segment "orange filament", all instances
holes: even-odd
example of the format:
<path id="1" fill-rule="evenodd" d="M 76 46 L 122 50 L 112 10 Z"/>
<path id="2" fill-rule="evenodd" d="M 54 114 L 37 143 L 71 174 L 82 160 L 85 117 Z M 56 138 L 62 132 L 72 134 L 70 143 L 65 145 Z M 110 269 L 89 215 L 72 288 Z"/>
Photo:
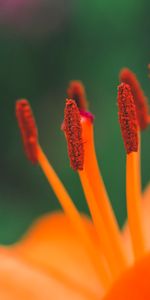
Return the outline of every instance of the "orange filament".
<path id="1" fill-rule="evenodd" d="M 136 109 L 139 126 L 141 130 L 145 129 L 148 125 L 150 123 L 149 110 L 148 104 L 147 102 L 147 98 L 144 94 L 144 93 L 136 76 L 132 71 L 127 68 L 125 68 L 121 70 L 120 75 L 120 81 L 126 83 L 130 85 L 131 91 L 134 98 Z"/>
<path id="2" fill-rule="evenodd" d="M 137 119 L 136 110 L 133 97 L 131 91 L 130 87 L 127 83 L 123 83 L 118 86 L 118 99 L 119 117 L 119 121 L 121 129 L 123 139 L 126 151 L 128 153 L 135 151 L 137 152 L 138 148 L 138 136 Z"/>
<path id="3" fill-rule="evenodd" d="M 132 152 L 129 154 L 127 154 L 126 167 L 126 184 L 127 206 L 127 210 L 129 226 L 130 229 L 133 248 L 135 259 L 138 259 L 145 254 L 146 248 L 144 232 L 142 220 L 141 195 L 141 193 L 139 183 L 139 174 L 138 153 L 136 152 Z"/>
<path id="4" fill-rule="evenodd" d="M 82 128 L 80 122 L 81 117 L 75 101 L 73 100 L 67 100 L 66 103 L 64 121 L 63 126 L 63 130 L 65 131 L 67 143 L 68 145 L 68 153 L 70 160 L 70 164 L 74 171 L 78 170 L 82 170 L 83 168 L 84 153 L 82 137 Z"/>
<path id="5" fill-rule="evenodd" d="M 117 221 L 110 203 L 107 193 L 99 168 L 96 156 L 94 144 L 93 129 L 93 125 L 90 120 L 91 119 L 86 118 L 82 118 L 81 120 L 83 136 L 84 146 L 85 157 L 84 170 L 91 186 L 95 198 L 98 206 L 98 213 L 102 218 L 112 246 L 114 250 L 115 256 L 118 262 L 118 266 L 122 271 L 126 267 L 127 263 L 127 259 L 123 245 L 120 231 L 118 227 Z"/>
<path id="6" fill-rule="evenodd" d="M 95 201 L 94 195 L 90 185 L 85 171 L 83 170 L 84 171 L 79 171 L 79 175 L 84 192 L 91 215 L 96 230 L 99 237 L 100 242 L 100 246 L 105 257 L 109 267 L 112 274 L 113 280 L 118 276 L 119 272 L 118 260 L 117 262 L 114 255 L 114 249 L 112 249 L 112 245 L 111 245 L 107 231 L 103 220 L 101 214 L 99 214 L 99 208 L 97 202 L 98 201 Z"/>
<path id="7" fill-rule="evenodd" d="M 58 177 L 51 165 L 49 163 L 45 155 L 39 145 L 38 147 L 38 161 L 43 171 L 59 201 L 64 211 L 72 223 L 74 227 L 77 231 L 79 235 L 85 243 L 86 247 L 89 252 L 91 259 L 97 271 L 103 286 L 104 286 L 105 289 L 110 284 L 110 280 L 109 275 L 105 267 L 103 259 L 101 259 L 101 254 L 97 254 L 99 253 L 94 248 L 89 235 L 84 225 L 81 217 L 80 214 L 76 208 L 65 188 Z"/>
<path id="8" fill-rule="evenodd" d="M 74 80 L 75 81 L 71 81 L 69 84 L 67 91 L 68 98 L 71 99 L 75 100 L 75 101 L 77 105 L 80 110 L 86 111 L 88 107 L 87 99 L 86 98 L 85 89 L 83 85 L 80 81 Z"/>
<path id="9" fill-rule="evenodd" d="M 138 180 L 139 190 L 142 198 L 142 189 L 141 184 L 142 186 L 141 181 L 141 132 L 142 131 L 138 130 L 138 149 L 137 154 L 138 152 L 137 159 L 137 172 Z"/>
<path id="10" fill-rule="evenodd" d="M 35 121 L 33 115 L 30 105 L 28 101 L 24 99 L 20 100 L 19 99 L 16 103 L 16 115 L 21 133 L 22 138 L 24 146 L 25 152 L 29 160 L 33 163 L 37 163 L 37 147 L 38 135 Z"/>

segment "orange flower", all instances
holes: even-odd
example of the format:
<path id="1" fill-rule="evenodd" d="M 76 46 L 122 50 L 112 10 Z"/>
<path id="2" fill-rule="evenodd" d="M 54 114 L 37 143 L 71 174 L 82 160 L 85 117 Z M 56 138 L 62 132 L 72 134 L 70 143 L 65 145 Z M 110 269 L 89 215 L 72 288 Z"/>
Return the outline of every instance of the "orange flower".
<path id="1" fill-rule="evenodd" d="M 146 300 L 150 299 L 150 289 L 149 285 L 150 271 L 150 239 L 149 235 L 150 229 L 150 187 L 149 185 L 142 196 L 141 190 L 140 173 L 140 134 L 137 102 L 134 81 L 131 87 L 129 82 L 121 80 L 118 90 L 118 100 L 119 120 L 126 153 L 126 191 L 128 220 L 122 232 L 118 226 L 117 221 L 111 206 L 107 192 L 97 162 L 94 144 L 93 129 L 93 115 L 87 111 L 86 97 L 83 85 L 73 80 L 68 89 L 68 95 L 75 99 L 66 100 L 64 123 L 62 127 L 66 138 L 71 167 L 78 173 L 92 219 L 80 214 L 65 188 L 47 159 L 39 143 L 36 125 L 29 103 L 24 99 L 16 102 L 16 114 L 26 154 L 33 164 L 39 164 L 58 199 L 64 212 L 56 212 L 42 217 L 34 224 L 27 234 L 17 243 L 9 247 L 1 246 L 0 251 L 0 299 L 4 300 L 45 299 L 71 299 L 76 300 L 93 299 L 114 300 L 127 299 Z"/>

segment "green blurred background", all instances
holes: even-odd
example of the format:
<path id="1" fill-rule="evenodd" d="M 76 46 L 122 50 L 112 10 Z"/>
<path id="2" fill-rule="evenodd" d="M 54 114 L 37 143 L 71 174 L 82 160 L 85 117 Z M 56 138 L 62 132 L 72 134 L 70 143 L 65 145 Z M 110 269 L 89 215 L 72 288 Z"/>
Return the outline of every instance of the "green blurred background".
<path id="1" fill-rule="evenodd" d="M 116 100 L 116 89 L 118 82 L 118 71 L 125 66 L 131 68 L 137 75 L 147 95 L 150 96 L 150 91 L 147 66 L 150 61 L 150 54 L 149 49 L 150 45 L 149 34 L 150 30 L 149 15 L 150 2 L 145 0 L 110 1 L 102 0 L 25 0 L 14 0 L 4 1 L 0 0 L 0 97 L 1 101 L 0 118 L 1 123 L 0 172 L 0 242 L 9 244 L 17 240 L 26 230 L 36 217 L 46 212 L 60 208 L 57 200 L 38 166 L 32 166 L 26 159 L 24 154 L 14 111 L 15 100 L 19 98 L 26 98 L 30 100 L 38 124 L 40 141 L 49 159 L 69 191 L 79 209 L 87 212 L 87 209 L 77 174 L 70 169 L 66 149 L 66 143 L 60 128 L 63 117 L 64 104 L 68 82 L 73 79 L 80 79 L 85 84 L 91 111 L 95 114 L 95 133 L 97 154 L 103 176 L 114 208 L 121 226 L 126 216 L 125 201 L 125 153 L 118 124 Z M 144 187 L 149 180 L 149 168 L 150 135 L 148 129 L 142 136 L 142 179 Z"/>

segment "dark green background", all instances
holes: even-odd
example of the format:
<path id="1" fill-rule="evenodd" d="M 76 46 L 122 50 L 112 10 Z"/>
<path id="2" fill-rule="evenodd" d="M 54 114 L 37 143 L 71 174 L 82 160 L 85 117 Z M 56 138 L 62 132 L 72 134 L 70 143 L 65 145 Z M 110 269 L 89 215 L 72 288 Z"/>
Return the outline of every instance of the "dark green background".
<path id="1" fill-rule="evenodd" d="M 104 179 L 120 224 L 122 224 L 125 217 L 125 154 L 117 117 L 116 97 L 119 71 L 124 66 L 131 68 L 137 75 L 147 95 L 150 96 L 150 89 L 147 66 L 150 61 L 150 45 L 149 34 L 150 30 L 149 15 L 150 2 L 145 0 L 110 1 L 102 0 L 75 0 L 58 3 L 55 15 L 56 20 L 60 17 L 62 6 L 66 12 L 64 20 L 56 30 L 49 30 L 45 33 L 30 33 L 30 25 L 27 31 L 22 31 L 8 24 L 0 24 L 0 99 L 1 103 L 0 116 L 1 143 L 0 152 L 0 243 L 10 243 L 18 239 L 35 218 L 45 212 L 59 208 L 57 200 L 38 166 L 33 166 L 27 161 L 23 151 L 14 111 L 15 100 L 24 97 L 30 100 L 33 109 L 36 117 L 39 130 L 40 141 L 52 164 L 69 191 L 79 209 L 83 211 L 87 210 L 77 174 L 70 169 L 66 150 L 66 143 L 60 127 L 63 118 L 64 102 L 66 95 L 66 88 L 69 81 L 73 79 L 81 79 L 85 85 L 91 110 L 96 115 L 95 124 L 96 150 Z M 144 187 L 149 180 L 149 174 L 150 133 L 148 129 L 142 136 L 142 178 Z"/>

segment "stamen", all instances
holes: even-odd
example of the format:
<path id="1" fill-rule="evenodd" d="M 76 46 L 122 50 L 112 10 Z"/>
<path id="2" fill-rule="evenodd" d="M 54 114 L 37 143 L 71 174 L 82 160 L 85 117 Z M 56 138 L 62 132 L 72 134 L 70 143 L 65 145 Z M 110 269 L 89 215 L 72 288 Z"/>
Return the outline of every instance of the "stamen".
<path id="1" fill-rule="evenodd" d="M 88 205 L 90 210 L 93 221 L 99 237 L 102 250 L 104 255 L 109 263 L 109 266 L 113 275 L 114 276 L 118 275 L 120 271 L 126 264 L 126 260 L 122 249 L 123 247 L 120 234 L 118 229 L 116 229 L 116 221 L 114 216 L 112 217 L 113 213 L 106 196 L 106 192 L 101 180 L 100 182 L 97 168 L 96 163 L 95 153 L 93 143 L 93 123 L 89 117 L 84 114 L 82 117 L 74 118 L 65 110 L 65 122 L 64 120 L 65 127 L 65 132 L 67 139 L 68 144 L 68 136 L 66 132 L 68 124 L 66 117 L 70 116 L 69 122 L 69 126 L 71 127 L 79 128 L 80 132 L 82 127 L 83 139 L 82 143 L 84 146 L 85 152 L 84 150 L 85 161 L 83 170 L 78 169 L 79 174 L 80 178 Z M 77 106 L 73 100 L 70 100 L 69 105 L 70 103 L 74 106 L 74 111 L 78 116 L 77 111 L 79 112 Z M 74 140 L 70 133 L 69 138 L 72 143 Z M 115 230 L 115 238 L 111 237 L 111 236 Z M 100 199 L 100 206 L 97 199 Z M 117 247 L 117 253 L 115 252 Z M 81 122 L 79 127 L 79 122 Z M 96 168 L 96 173 L 94 172 Z M 75 143 L 77 142 L 75 139 Z"/>
<path id="2" fill-rule="evenodd" d="M 126 184 L 127 206 L 128 220 L 130 229 L 133 248 L 134 254 L 136 259 L 138 259 L 145 253 L 146 249 L 144 233 L 143 225 L 142 220 L 141 195 L 139 183 L 139 165 L 138 160 L 139 162 L 138 145 L 138 128 L 137 123 L 136 110 L 132 94 L 131 95 L 131 90 L 129 85 L 123 82 L 118 88 L 118 99 L 119 115 L 119 119 L 125 146 L 127 155 L 126 162 Z"/>
<path id="3" fill-rule="evenodd" d="M 83 221 L 81 216 L 65 188 L 52 167 L 49 163 L 37 140 L 37 131 L 35 125 L 35 123 L 30 106 L 27 100 L 21 100 L 16 102 L 16 113 L 20 129 L 23 137 L 23 141 L 28 151 L 27 153 L 30 158 L 32 158 L 32 162 L 36 160 L 39 164 L 58 199 L 66 215 L 74 227 L 85 246 L 91 260 L 104 289 L 108 288 L 110 285 L 110 275 L 103 258 L 101 254 L 95 249 L 92 238 L 89 233 Z M 36 152 L 33 152 L 35 156 L 32 157 L 32 152 L 30 153 L 28 146 L 30 143 L 30 137 L 34 138 L 34 142 L 37 141 L 34 145 L 36 149 Z"/>
<path id="4" fill-rule="evenodd" d="M 138 136 L 137 129 L 138 131 L 137 125 L 137 121 L 136 110 L 133 97 L 131 91 L 130 86 L 127 84 L 123 83 L 119 85 L 118 90 L 118 98 L 119 116 L 119 120 L 123 139 L 125 147 L 127 153 L 136 152 L 137 152 L 138 148 Z"/>
<path id="5" fill-rule="evenodd" d="M 136 76 L 131 70 L 127 68 L 123 68 L 120 73 L 120 81 L 123 82 L 124 82 L 130 85 L 131 90 L 134 100 L 135 103 L 137 116 L 138 120 L 138 124 L 140 129 L 138 133 L 139 146 L 138 149 L 138 165 L 139 171 L 138 170 L 139 181 L 139 185 L 141 190 L 141 130 L 145 129 L 148 125 L 150 122 L 149 109 L 147 99 L 144 93 Z"/>
<path id="6" fill-rule="evenodd" d="M 64 129 L 66 136 L 67 143 L 68 147 L 68 153 L 70 160 L 70 164 L 74 171 L 81 170 L 83 170 L 84 156 L 84 151 L 82 137 L 82 128 L 80 122 L 81 117 L 75 101 L 73 100 L 67 100 L 66 102 L 65 113 L 63 129 Z"/>
<path id="7" fill-rule="evenodd" d="M 84 144 L 84 167 L 83 172 L 84 172 L 89 184 L 94 196 L 94 201 L 93 205 L 97 207 L 96 211 L 97 215 L 95 218 L 100 220 L 100 218 L 102 219 L 105 229 L 109 238 L 110 248 L 114 256 L 115 262 L 117 267 L 120 272 L 125 269 L 128 263 L 125 251 L 123 245 L 121 236 L 120 231 L 118 227 L 117 221 L 112 208 L 110 202 L 99 168 L 96 156 L 94 143 L 93 124 L 88 118 L 82 117 L 81 120 L 82 132 Z M 90 192 L 84 192 L 88 195 Z M 83 191 L 84 189 L 84 183 L 83 185 Z M 82 183 L 82 178 L 80 182 Z"/>
<path id="8" fill-rule="evenodd" d="M 21 133 L 22 138 L 24 146 L 25 152 L 29 160 L 33 163 L 37 163 L 37 150 L 38 138 L 38 134 L 35 121 L 34 118 L 30 105 L 28 101 L 24 99 L 20 100 L 19 99 L 16 103 L 16 115 Z"/>
<path id="9" fill-rule="evenodd" d="M 88 105 L 86 97 L 84 85 L 80 82 L 82 81 L 73 80 L 75 81 L 71 81 L 69 84 L 67 91 L 68 98 L 71 99 L 75 100 L 75 101 L 77 105 L 80 110 L 86 111 L 88 107 Z"/>
<path id="10" fill-rule="evenodd" d="M 149 110 L 147 99 L 147 97 L 145 96 L 143 91 L 138 80 L 137 80 L 136 76 L 132 71 L 127 68 L 125 68 L 121 70 L 120 75 L 120 81 L 126 83 L 130 85 L 131 90 L 135 103 L 137 115 L 139 126 L 141 130 L 145 129 L 148 125 L 150 123 Z"/>

